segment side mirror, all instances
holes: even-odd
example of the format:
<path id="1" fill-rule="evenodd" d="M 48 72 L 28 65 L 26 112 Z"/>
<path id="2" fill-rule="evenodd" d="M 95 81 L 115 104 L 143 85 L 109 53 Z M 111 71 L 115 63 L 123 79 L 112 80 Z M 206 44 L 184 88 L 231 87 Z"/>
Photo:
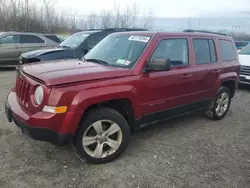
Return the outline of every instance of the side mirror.
<path id="1" fill-rule="evenodd" d="M 156 58 L 154 59 L 153 59 L 150 61 L 149 62 L 146 66 L 145 71 L 149 72 L 152 71 L 169 71 L 171 68 L 171 61 L 170 59 L 160 58 Z"/>

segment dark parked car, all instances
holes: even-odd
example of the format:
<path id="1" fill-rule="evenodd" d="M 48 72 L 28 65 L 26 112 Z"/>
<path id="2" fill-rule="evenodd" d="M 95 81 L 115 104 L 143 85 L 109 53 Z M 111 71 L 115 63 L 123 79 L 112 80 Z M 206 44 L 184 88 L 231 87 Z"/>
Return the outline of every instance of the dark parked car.
<path id="1" fill-rule="evenodd" d="M 33 139 L 47 141 L 60 144 L 73 143 L 77 156 L 92 163 L 101 163 L 108 162 L 118 157 L 124 151 L 128 144 L 131 131 L 136 131 L 148 124 L 195 111 L 204 110 L 210 119 L 221 120 L 227 114 L 232 99 L 238 86 L 240 70 L 240 66 L 235 46 L 231 37 L 215 34 L 205 34 L 201 32 L 164 33 L 150 32 L 124 32 L 109 35 L 98 44 L 80 60 L 73 59 L 23 65 L 17 68 L 16 84 L 7 97 L 5 108 L 8 120 L 13 121 L 25 132 L 31 135 Z"/>
<path id="2" fill-rule="evenodd" d="M 110 29 L 99 30 L 97 29 L 84 31 L 76 33 L 66 39 L 62 42 L 61 42 L 59 47 L 57 48 L 51 48 L 31 51 L 26 53 L 21 54 L 19 60 L 20 60 L 20 64 L 43 61 L 53 60 L 64 59 L 79 59 L 84 55 L 98 43 L 104 38 L 108 35 L 115 32 L 136 31 L 145 31 L 145 29 L 135 28 L 108 28 Z"/>

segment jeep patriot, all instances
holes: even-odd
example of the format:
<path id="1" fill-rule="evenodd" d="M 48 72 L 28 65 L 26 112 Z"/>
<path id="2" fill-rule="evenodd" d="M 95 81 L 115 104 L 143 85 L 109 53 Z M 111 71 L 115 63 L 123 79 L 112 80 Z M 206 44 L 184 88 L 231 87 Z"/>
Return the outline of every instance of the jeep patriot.
<path id="1" fill-rule="evenodd" d="M 8 95 L 5 104 L 6 114 L 9 122 L 13 121 L 24 132 L 28 133 L 33 139 L 51 142 L 57 144 L 63 144 L 72 143 L 76 154 L 79 158 L 91 163 L 105 163 L 113 160 L 123 153 L 128 144 L 130 133 L 150 123 L 161 121 L 190 112 L 203 110 L 208 117 L 214 120 L 221 120 L 227 113 L 232 99 L 238 86 L 240 66 L 236 49 L 232 38 L 221 34 L 192 31 L 186 31 L 179 33 L 144 32 L 128 32 L 111 34 L 105 38 L 80 60 L 59 60 L 40 63 L 34 63 L 21 66 L 17 69 L 16 84 Z"/>

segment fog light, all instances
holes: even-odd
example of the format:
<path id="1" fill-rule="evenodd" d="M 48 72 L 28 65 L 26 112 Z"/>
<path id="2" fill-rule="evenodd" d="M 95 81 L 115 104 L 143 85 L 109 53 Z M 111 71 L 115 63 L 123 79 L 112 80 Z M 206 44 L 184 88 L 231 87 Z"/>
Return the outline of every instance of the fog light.
<path id="1" fill-rule="evenodd" d="M 59 113 L 65 113 L 67 110 L 67 106 L 62 106 L 58 107 L 48 106 L 45 105 L 43 108 L 42 112 L 43 110 L 43 112 L 54 113 L 58 114 Z"/>

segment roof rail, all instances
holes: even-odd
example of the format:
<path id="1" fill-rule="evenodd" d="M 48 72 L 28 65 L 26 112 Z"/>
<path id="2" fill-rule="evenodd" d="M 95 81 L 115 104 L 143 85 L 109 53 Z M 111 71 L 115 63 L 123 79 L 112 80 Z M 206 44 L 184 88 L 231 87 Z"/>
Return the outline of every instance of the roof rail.
<path id="1" fill-rule="evenodd" d="M 106 31 L 148 31 L 146 29 L 140 28 L 107 28 L 102 30 Z"/>
<path id="2" fill-rule="evenodd" d="M 194 32 L 207 33 L 220 35 L 227 36 L 225 33 L 214 32 L 202 30 L 198 30 L 186 29 L 187 30 L 183 30 L 183 32 Z"/>
<path id="3" fill-rule="evenodd" d="M 82 31 L 94 31 L 103 30 L 101 29 L 89 29 L 85 30 Z"/>

